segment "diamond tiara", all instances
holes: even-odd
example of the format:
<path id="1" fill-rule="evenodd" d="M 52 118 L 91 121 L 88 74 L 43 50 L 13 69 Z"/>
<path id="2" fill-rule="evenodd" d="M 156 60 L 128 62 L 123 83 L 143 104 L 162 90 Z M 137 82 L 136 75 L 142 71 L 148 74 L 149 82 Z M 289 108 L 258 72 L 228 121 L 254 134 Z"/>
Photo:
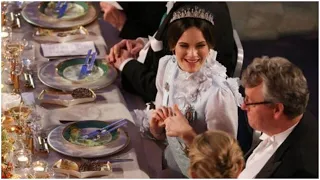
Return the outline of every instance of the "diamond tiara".
<path id="1" fill-rule="evenodd" d="M 170 23 L 176 20 L 184 18 L 196 18 L 203 19 L 209 21 L 214 26 L 213 15 L 209 12 L 196 6 L 194 8 L 190 8 L 179 10 L 178 11 L 173 13 L 173 16 L 171 20 L 170 19 Z"/>

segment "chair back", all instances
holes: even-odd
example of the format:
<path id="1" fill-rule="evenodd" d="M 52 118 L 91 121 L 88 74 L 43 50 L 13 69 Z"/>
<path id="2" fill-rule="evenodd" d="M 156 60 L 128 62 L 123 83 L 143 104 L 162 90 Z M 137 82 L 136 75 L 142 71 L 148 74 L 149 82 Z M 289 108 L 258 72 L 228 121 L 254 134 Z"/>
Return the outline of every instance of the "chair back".
<path id="1" fill-rule="evenodd" d="M 241 73 L 240 75 L 242 69 L 244 57 L 244 52 L 240 39 L 236 30 L 234 28 L 233 30 L 233 35 L 237 50 L 237 60 L 235 70 L 233 74 L 233 77 L 240 77 Z"/>

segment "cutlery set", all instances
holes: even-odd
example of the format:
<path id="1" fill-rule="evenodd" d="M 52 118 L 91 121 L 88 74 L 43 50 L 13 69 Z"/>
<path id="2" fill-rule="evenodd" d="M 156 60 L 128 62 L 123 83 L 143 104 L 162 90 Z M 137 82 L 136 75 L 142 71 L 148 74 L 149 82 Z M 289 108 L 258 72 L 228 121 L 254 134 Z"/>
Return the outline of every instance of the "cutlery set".
<path id="1" fill-rule="evenodd" d="M 90 49 L 87 54 L 85 60 L 84 64 L 81 67 L 81 69 L 79 75 L 79 79 L 83 79 L 84 78 L 91 73 L 94 67 L 94 61 L 95 63 L 97 53 L 95 52 L 91 53 L 92 51 L 92 49 Z"/>
<path id="2" fill-rule="evenodd" d="M 47 142 L 47 137 L 45 136 L 43 137 L 42 135 L 38 135 L 37 138 L 37 146 L 38 144 L 37 148 L 38 146 L 37 150 L 41 152 L 45 152 L 49 154 L 50 153 L 49 149 L 48 140 Z"/>
<path id="3" fill-rule="evenodd" d="M 128 123 L 127 122 L 126 119 L 122 119 L 117 121 L 116 121 L 102 128 L 89 133 L 80 137 L 80 139 L 94 139 L 92 140 L 98 139 L 102 136 L 107 135 L 105 134 L 111 133 L 124 125 Z"/>
<path id="4" fill-rule="evenodd" d="M 55 7 L 56 12 L 58 12 L 58 17 L 56 18 L 60 18 L 64 16 L 68 6 L 67 2 L 65 0 L 64 2 L 58 1 L 56 5 L 56 9 Z"/>

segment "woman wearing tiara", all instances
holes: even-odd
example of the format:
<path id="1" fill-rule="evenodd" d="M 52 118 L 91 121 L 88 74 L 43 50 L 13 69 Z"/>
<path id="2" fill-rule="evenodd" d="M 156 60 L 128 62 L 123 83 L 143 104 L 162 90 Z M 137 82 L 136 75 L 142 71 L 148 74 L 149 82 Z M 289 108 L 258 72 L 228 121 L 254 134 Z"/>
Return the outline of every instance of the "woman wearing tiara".
<path id="1" fill-rule="evenodd" d="M 231 20 L 228 7 L 225 2 L 173 2 L 171 1 L 167 3 L 167 14 L 158 29 L 154 36 L 150 35 L 149 39 L 145 38 L 138 38 L 135 40 L 131 40 L 125 39 L 112 47 L 109 54 L 106 59 L 118 69 L 121 73 L 121 77 L 122 87 L 127 91 L 138 95 L 143 98 L 145 102 L 155 101 L 157 90 L 155 83 L 159 61 L 159 59 L 165 55 L 173 54 L 172 53 L 167 46 L 167 38 L 166 33 L 174 12 L 178 9 L 187 6 L 196 6 L 207 7 L 214 15 L 216 27 L 213 29 L 215 36 L 215 49 L 218 53 L 217 60 L 226 66 L 228 76 L 232 77 L 234 69 L 235 69 L 237 54 L 233 37 L 233 32 Z"/>
<path id="2" fill-rule="evenodd" d="M 167 140 L 168 144 L 164 153 L 164 161 L 168 168 L 184 175 L 188 176 L 189 159 L 185 152 L 195 136 L 208 130 L 221 130 L 228 133 L 236 139 L 237 133 L 238 120 L 237 105 L 242 104 L 242 98 L 238 90 L 238 83 L 236 78 L 227 78 L 226 72 L 226 68 L 216 60 L 217 53 L 213 50 L 214 44 L 214 38 L 213 29 L 215 25 L 213 15 L 203 7 L 193 6 L 188 6 L 179 9 L 174 13 L 168 28 L 168 44 L 174 55 L 167 55 L 160 59 L 156 80 L 156 85 L 158 92 L 156 98 L 156 109 L 151 112 L 148 120 L 143 121 L 144 128 L 149 129 L 154 138 L 161 140 Z M 180 133 L 180 129 L 185 131 Z M 175 105 L 174 109 L 170 108 Z"/>

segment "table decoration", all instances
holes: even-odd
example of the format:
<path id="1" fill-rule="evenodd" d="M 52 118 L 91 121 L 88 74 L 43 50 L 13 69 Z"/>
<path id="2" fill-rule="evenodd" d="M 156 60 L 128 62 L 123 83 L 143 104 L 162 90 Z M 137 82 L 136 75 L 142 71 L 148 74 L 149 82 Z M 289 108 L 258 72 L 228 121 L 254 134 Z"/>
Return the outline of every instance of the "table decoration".
<path id="1" fill-rule="evenodd" d="M 31 152 L 27 150 L 23 149 L 21 150 L 15 151 L 14 154 L 13 158 L 14 162 L 16 168 L 27 168 L 31 166 L 32 159 Z"/>
<path id="2" fill-rule="evenodd" d="M 82 103 L 86 103 L 95 101 L 96 97 L 96 94 L 91 89 L 83 88 L 77 88 L 69 93 L 65 92 L 52 91 L 48 90 L 42 90 L 38 97 L 40 103 L 56 104 L 58 105 L 67 106 L 65 107 L 70 106 Z M 77 93 L 80 90 L 84 91 L 83 92 Z M 83 93 L 87 93 L 87 95 L 85 94 Z"/>
<path id="3" fill-rule="evenodd" d="M 25 121 L 30 114 L 31 113 L 31 109 L 28 107 L 24 106 L 20 103 L 21 104 L 20 106 L 16 106 L 11 108 L 8 110 L 3 112 L 3 115 L 12 117 L 16 121 Z"/>
<path id="4" fill-rule="evenodd" d="M 48 8 L 48 2 L 44 3 L 45 2 L 31 2 L 23 8 L 21 13 L 24 19 L 31 24 L 44 28 L 57 29 L 65 29 L 77 27 L 86 25 L 94 21 L 98 17 L 98 12 L 95 8 L 91 3 L 79 2 L 74 2 L 75 6 L 74 10 L 78 10 L 82 8 L 84 11 L 79 13 L 71 10 L 62 17 L 57 19 L 57 14 L 49 8 Z"/>
<path id="5" fill-rule="evenodd" d="M 11 39 L 12 35 L 12 30 L 9 26 L 5 26 L 5 25 L 1 27 L 1 40 Z"/>
<path id="6" fill-rule="evenodd" d="M 34 39 L 41 42 L 45 41 L 50 42 L 57 42 L 61 43 L 70 41 L 78 39 L 82 39 L 86 38 L 89 34 L 88 30 L 82 26 L 79 27 L 71 30 L 56 30 L 40 28 L 37 28 L 33 36 Z"/>
<path id="7" fill-rule="evenodd" d="M 102 163 L 98 163 L 94 161 L 93 162 L 89 161 L 84 161 L 78 164 L 75 162 L 65 159 L 60 159 L 54 164 L 53 168 L 55 172 L 66 173 L 79 178 L 83 178 L 101 176 L 107 176 L 111 174 L 112 172 L 112 164 L 109 162 Z"/>
<path id="8" fill-rule="evenodd" d="M 84 143 L 85 144 L 80 143 L 72 142 L 71 138 L 71 134 L 72 126 L 74 126 L 85 129 L 87 123 L 90 127 L 94 126 L 103 127 L 108 124 L 108 122 L 98 121 L 80 121 L 78 122 L 66 124 L 59 126 L 50 132 L 48 136 L 48 142 L 51 147 L 56 151 L 63 154 L 74 157 L 90 158 L 99 157 L 110 155 L 120 151 L 127 146 L 129 142 L 129 138 L 126 132 L 121 128 L 114 134 L 112 134 L 112 141 L 108 142 L 102 142 L 102 144 L 97 146 L 92 146 L 92 144 L 88 144 Z"/>
<path id="9" fill-rule="evenodd" d="M 104 61 L 100 59 L 95 61 L 95 66 L 94 64 L 96 70 L 91 72 L 90 74 L 83 79 L 78 79 L 81 67 L 85 60 L 84 58 L 75 58 L 73 59 L 62 60 L 56 61 L 52 61 L 45 63 L 40 67 L 38 72 L 38 76 L 41 82 L 46 85 L 53 88 L 58 89 L 65 91 L 71 91 L 78 88 L 86 88 L 94 90 L 103 88 L 113 83 L 117 76 L 117 71 L 111 66 Z"/>
<path id="10" fill-rule="evenodd" d="M 6 111 L 11 108 L 19 106 L 19 105 L 21 101 L 21 95 L 17 94 L 7 93 L 1 93 L 1 107 L 2 111 Z"/>
<path id="11" fill-rule="evenodd" d="M 36 161 L 32 163 L 32 167 L 33 171 L 39 172 L 43 172 L 47 171 L 48 165 L 48 163 L 42 160 L 38 161 Z"/>

